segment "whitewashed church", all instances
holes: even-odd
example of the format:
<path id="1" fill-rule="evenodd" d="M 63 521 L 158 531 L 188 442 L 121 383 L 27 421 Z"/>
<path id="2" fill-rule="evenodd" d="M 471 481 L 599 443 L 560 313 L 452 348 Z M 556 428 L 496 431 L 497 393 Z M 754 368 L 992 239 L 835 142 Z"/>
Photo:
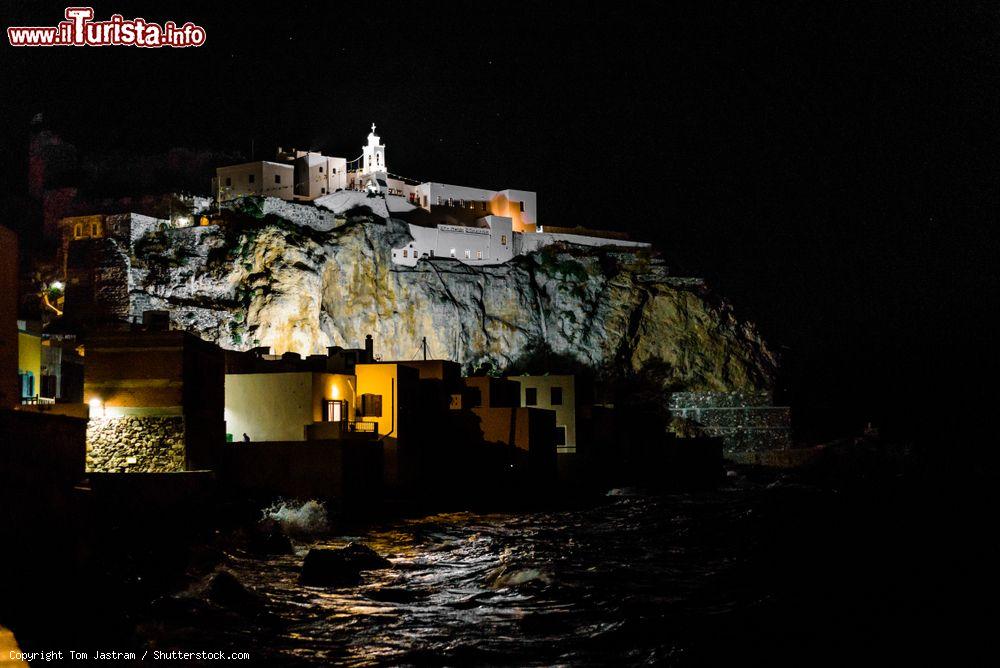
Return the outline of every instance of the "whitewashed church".
<path id="1" fill-rule="evenodd" d="M 544 228 L 538 218 L 536 192 L 512 189 L 492 190 L 432 182 L 421 182 L 388 172 L 385 148 L 373 122 L 360 156 L 352 160 L 323 155 L 319 152 L 278 149 L 277 161 L 259 161 L 217 168 L 212 187 L 219 202 L 246 196 L 276 197 L 290 201 L 309 202 L 342 190 L 365 191 L 405 203 L 411 210 L 407 215 L 413 241 L 392 251 L 393 264 L 414 266 L 422 259 L 452 259 L 472 265 L 496 265 L 555 242 L 586 246 L 608 246 L 649 247 L 646 243 L 630 241 L 624 234 L 572 227 Z"/>

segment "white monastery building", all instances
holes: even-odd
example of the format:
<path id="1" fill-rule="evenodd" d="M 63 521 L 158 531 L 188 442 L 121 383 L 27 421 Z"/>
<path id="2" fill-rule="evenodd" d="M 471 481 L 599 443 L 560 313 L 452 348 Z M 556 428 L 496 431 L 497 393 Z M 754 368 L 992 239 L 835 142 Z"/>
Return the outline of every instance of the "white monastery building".
<path id="1" fill-rule="evenodd" d="M 422 259 L 452 259 L 472 265 L 496 265 L 555 242 L 594 247 L 602 246 L 649 247 L 648 243 L 631 241 L 625 234 L 574 228 L 544 228 L 539 219 L 536 192 L 512 189 L 492 190 L 432 182 L 422 182 L 389 173 L 384 147 L 373 123 L 360 156 L 352 160 L 327 156 L 317 152 L 279 149 L 276 161 L 259 161 L 217 168 L 212 187 L 218 202 L 247 196 L 274 197 L 289 201 L 309 202 L 342 190 L 366 191 L 371 195 L 404 202 L 414 209 L 408 215 L 412 242 L 392 251 L 392 262 L 399 265 L 414 266 Z"/>
<path id="2" fill-rule="evenodd" d="M 441 224 L 434 227 L 427 227 L 410 224 L 410 231 L 413 241 L 406 246 L 392 251 L 392 261 L 396 264 L 415 266 L 420 258 L 453 258 L 468 264 L 501 264 L 508 261 L 514 257 L 514 237 L 511 218 L 501 216 L 488 215 L 480 219 L 486 224 L 482 227 Z"/>

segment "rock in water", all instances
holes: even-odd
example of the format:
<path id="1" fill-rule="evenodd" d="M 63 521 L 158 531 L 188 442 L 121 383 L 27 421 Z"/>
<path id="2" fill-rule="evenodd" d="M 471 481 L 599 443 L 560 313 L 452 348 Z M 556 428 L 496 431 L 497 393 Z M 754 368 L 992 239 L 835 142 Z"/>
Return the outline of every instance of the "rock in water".
<path id="1" fill-rule="evenodd" d="M 206 598 L 218 605 L 246 614 L 255 614 L 264 610 L 264 601 L 259 595 L 246 587 L 231 573 L 227 571 L 218 571 L 210 576 L 205 589 Z"/>
<path id="2" fill-rule="evenodd" d="M 300 583 L 308 585 L 347 585 L 360 583 L 362 571 L 389 568 L 393 564 L 365 545 L 352 542 L 347 547 L 339 549 L 327 548 L 313 548 L 307 554 L 303 562 L 300 578 Z"/>

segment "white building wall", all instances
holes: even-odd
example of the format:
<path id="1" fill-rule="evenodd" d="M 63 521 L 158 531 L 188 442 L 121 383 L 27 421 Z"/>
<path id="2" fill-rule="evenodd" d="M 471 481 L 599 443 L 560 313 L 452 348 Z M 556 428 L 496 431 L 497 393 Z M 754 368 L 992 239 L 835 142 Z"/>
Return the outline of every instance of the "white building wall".
<path id="1" fill-rule="evenodd" d="M 489 202 L 497 195 L 497 191 L 439 183 L 430 182 L 419 185 L 416 190 L 422 198 L 418 205 L 428 210 L 433 206 L 460 206 L 460 202 L 474 201 L 479 202 Z"/>
<path id="2" fill-rule="evenodd" d="M 499 195 L 505 196 L 508 201 L 519 205 L 521 222 L 526 226 L 538 225 L 537 200 L 537 195 L 535 192 L 510 189 L 500 191 Z"/>
<path id="3" fill-rule="evenodd" d="M 295 165 L 295 177 L 297 181 L 295 189 L 296 196 L 301 199 L 311 200 L 331 193 L 346 187 L 346 159 L 326 156 L 315 152 L 298 151 L 296 156 Z"/>
<path id="4" fill-rule="evenodd" d="M 479 213 L 486 213 L 511 218 L 514 222 L 514 230 L 519 231 L 533 232 L 538 224 L 537 205 L 537 196 L 535 192 L 509 189 L 500 191 L 430 182 L 414 187 L 415 204 L 429 211 L 435 206 L 448 206 L 471 209 Z"/>
<path id="5" fill-rule="evenodd" d="M 536 232 L 536 233 L 517 234 L 516 249 L 516 254 L 527 254 L 557 242 L 562 242 L 582 246 L 593 247 L 612 246 L 630 248 L 651 248 L 651 243 L 572 234 Z"/>
<path id="6" fill-rule="evenodd" d="M 492 215 L 484 218 L 487 224 L 487 228 L 476 228 L 447 225 L 442 225 L 432 228 L 409 225 L 413 241 L 402 247 L 392 250 L 392 263 L 408 266 L 415 266 L 420 258 L 452 258 L 471 265 L 490 265 L 501 264 L 514 258 L 514 241 L 511 219 Z"/>
<path id="7" fill-rule="evenodd" d="M 488 228 L 475 228 L 446 225 L 438 225 L 436 256 L 440 257 L 453 258 L 471 264 L 473 260 L 481 262 L 488 257 L 491 233 Z"/>

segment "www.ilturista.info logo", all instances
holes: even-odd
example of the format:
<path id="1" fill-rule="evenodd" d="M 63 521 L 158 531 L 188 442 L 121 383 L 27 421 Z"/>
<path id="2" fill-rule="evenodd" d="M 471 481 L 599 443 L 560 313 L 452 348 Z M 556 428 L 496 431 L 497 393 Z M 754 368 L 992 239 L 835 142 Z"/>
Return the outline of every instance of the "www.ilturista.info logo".
<path id="1" fill-rule="evenodd" d="M 206 39 L 206 29 L 189 22 L 180 27 L 173 21 L 168 21 L 161 25 L 149 22 L 142 18 L 127 20 L 121 15 L 113 14 L 108 21 L 93 21 L 94 9 L 89 7 L 70 7 L 65 9 L 65 20 L 52 27 L 7 27 L 7 33 L 10 44 L 17 47 L 28 46 L 131 46 L 146 48 L 170 47 L 174 48 L 195 47 L 203 45 Z"/>

